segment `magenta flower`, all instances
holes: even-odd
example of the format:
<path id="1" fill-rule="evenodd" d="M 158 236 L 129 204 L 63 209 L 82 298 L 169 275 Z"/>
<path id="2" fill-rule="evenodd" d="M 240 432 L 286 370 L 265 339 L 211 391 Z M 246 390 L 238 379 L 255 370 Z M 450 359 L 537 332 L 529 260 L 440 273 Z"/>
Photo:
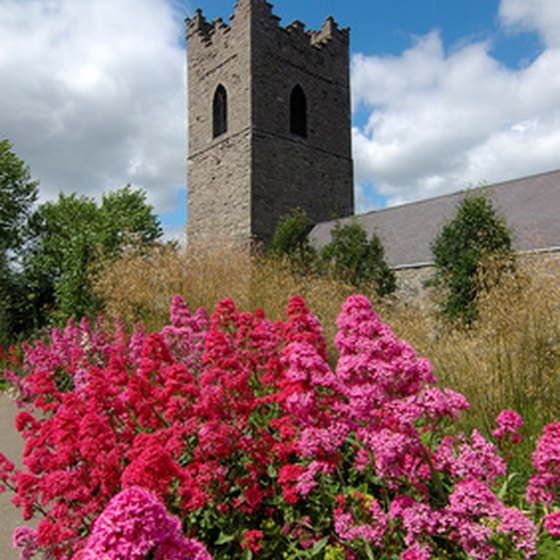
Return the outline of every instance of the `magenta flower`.
<path id="1" fill-rule="evenodd" d="M 414 543 L 414 544 L 406 549 L 401 556 L 401 560 L 429 560 L 432 558 L 430 546 L 424 545 L 418 543 Z"/>
<path id="2" fill-rule="evenodd" d="M 516 412 L 510 409 L 508 409 L 501 412 L 496 419 L 497 429 L 492 432 L 493 435 L 496 439 L 501 440 L 505 438 L 510 433 L 510 439 L 513 444 L 519 443 L 522 439 L 522 435 L 518 433 L 518 431 L 524 423 L 522 417 Z"/>
<path id="3" fill-rule="evenodd" d="M 39 549 L 39 542 L 37 532 L 35 529 L 27 526 L 20 526 L 15 529 L 12 536 L 12 545 L 14 549 L 20 549 L 20 560 L 30 560 Z"/>
<path id="4" fill-rule="evenodd" d="M 548 425 L 544 428 L 542 437 L 538 441 L 536 449 L 532 456 L 533 466 L 537 472 L 530 479 L 527 491 L 527 498 L 530 503 L 542 503 L 549 504 L 558 497 L 558 492 L 560 485 L 560 422 L 555 422 Z"/>
<path id="5" fill-rule="evenodd" d="M 554 537 L 560 537 L 560 511 L 558 511 L 545 515 L 543 526 L 550 535 Z"/>
<path id="6" fill-rule="evenodd" d="M 144 560 L 149 553 L 154 553 L 155 560 L 211 560 L 211 557 L 202 544 L 192 539 L 187 539 L 183 536 L 179 519 L 169 514 L 164 505 L 155 495 L 140 487 L 131 487 L 122 491 L 111 500 L 103 512 L 94 522 L 92 531 L 85 548 L 79 556 L 80 560 Z"/>
<path id="7" fill-rule="evenodd" d="M 334 512 L 334 523 L 335 531 L 341 539 L 352 541 L 358 539 L 370 542 L 379 547 L 381 546 L 387 527 L 387 520 L 386 516 L 378 502 L 375 498 L 367 496 L 355 491 L 351 491 L 349 499 L 342 495 L 337 498 L 338 506 Z"/>
<path id="8" fill-rule="evenodd" d="M 513 507 L 506 507 L 502 513 L 502 519 L 497 528 L 498 532 L 510 535 L 515 547 L 522 552 L 526 559 L 536 555 L 537 529 L 534 523 L 527 518 L 521 511 Z"/>

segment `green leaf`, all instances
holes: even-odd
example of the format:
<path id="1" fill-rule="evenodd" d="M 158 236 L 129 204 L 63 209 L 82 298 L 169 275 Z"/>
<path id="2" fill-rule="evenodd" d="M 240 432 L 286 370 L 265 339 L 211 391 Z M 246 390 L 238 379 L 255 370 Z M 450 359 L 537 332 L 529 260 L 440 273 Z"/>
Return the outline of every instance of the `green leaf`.
<path id="1" fill-rule="evenodd" d="M 330 538 L 329 536 L 328 536 L 316 542 L 313 546 L 311 550 L 311 555 L 312 557 L 319 554 L 326 546 Z"/>
<path id="2" fill-rule="evenodd" d="M 220 533 L 219 537 L 215 540 L 215 545 L 221 545 L 226 544 L 235 540 L 235 535 L 230 535 L 223 533 L 225 532 L 220 532 Z"/>

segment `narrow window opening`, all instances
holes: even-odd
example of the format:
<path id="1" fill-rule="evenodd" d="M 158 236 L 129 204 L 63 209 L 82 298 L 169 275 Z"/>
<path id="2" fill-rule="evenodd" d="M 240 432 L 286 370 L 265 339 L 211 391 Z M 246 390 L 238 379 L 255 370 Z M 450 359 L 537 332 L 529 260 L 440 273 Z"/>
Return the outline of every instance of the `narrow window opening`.
<path id="1" fill-rule="evenodd" d="M 305 94 L 300 85 L 296 85 L 292 91 L 290 99 L 290 129 L 293 134 L 304 137 L 307 137 L 307 106 Z"/>
<path id="2" fill-rule="evenodd" d="M 215 138 L 227 132 L 227 93 L 223 85 L 219 84 L 216 90 L 213 101 L 213 137 Z"/>

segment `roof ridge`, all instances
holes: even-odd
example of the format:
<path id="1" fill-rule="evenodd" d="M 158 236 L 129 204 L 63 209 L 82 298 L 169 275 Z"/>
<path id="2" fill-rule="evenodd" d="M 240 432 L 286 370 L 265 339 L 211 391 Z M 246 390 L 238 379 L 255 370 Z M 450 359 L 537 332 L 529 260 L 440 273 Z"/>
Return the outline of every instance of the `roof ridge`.
<path id="1" fill-rule="evenodd" d="M 403 203 L 358 214 L 352 217 L 360 218 L 366 216 L 387 212 L 393 210 L 411 206 L 418 205 L 447 198 L 455 197 L 468 192 L 486 189 L 491 189 L 536 178 L 542 176 L 551 175 L 556 173 L 560 173 L 560 169 L 556 169 L 548 171 L 525 176 L 490 184 L 481 184 L 475 187 L 468 187 L 453 192 Z"/>

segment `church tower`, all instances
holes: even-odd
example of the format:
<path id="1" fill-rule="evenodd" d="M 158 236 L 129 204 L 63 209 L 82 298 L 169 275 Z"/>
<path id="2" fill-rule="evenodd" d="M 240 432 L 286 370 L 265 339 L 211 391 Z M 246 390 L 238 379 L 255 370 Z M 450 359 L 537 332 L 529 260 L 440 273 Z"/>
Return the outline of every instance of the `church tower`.
<path id="1" fill-rule="evenodd" d="M 354 209 L 349 72 L 349 33 L 329 17 L 319 31 L 306 31 L 302 22 L 296 21 L 286 27 L 281 26 L 269 3 L 264 0 L 238 0 L 228 24 L 220 19 L 208 22 L 200 9 L 187 23 L 189 146 L 188 169 L 188 242 L 269 241 L 279 219 L 296 206 L 303 208 L 315 223 L 352 214 Z"/>

